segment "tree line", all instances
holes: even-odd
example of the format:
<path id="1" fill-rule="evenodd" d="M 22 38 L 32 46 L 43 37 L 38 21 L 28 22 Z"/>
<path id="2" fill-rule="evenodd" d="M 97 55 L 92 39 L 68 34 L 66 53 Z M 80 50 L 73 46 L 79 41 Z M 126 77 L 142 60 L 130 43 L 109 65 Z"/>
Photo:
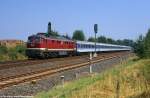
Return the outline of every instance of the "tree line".
<path id="1" fill-rule="evenodd" d="M 121 45 L 132 46 L 133 47 L 135 43 L 134 42 L 133 40 L 128 39 L 118 40 L 114 40 L 114 39 L 103 36 L 99 36 L 95 39 L 94 37 L 90 37 L 86 40 L 84 33 L 82 30 L 76 30 L 73 32 L 73 36 L 72 39 L 75 40 L 86 41 L 93 42 L 97 41 L 95 42 L 101 43 L 116 44 Z"/>

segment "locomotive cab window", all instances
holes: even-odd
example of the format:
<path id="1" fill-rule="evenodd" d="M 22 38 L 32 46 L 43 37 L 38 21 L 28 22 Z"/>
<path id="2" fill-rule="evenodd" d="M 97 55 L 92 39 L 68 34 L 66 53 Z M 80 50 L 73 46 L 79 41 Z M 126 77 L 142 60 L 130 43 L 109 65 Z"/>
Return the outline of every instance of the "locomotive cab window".
<path id="1" fill-rule="evenodd" d="M 36 37 L 35 39 L 35 43 L 40 43 L 40 37 Z"/>

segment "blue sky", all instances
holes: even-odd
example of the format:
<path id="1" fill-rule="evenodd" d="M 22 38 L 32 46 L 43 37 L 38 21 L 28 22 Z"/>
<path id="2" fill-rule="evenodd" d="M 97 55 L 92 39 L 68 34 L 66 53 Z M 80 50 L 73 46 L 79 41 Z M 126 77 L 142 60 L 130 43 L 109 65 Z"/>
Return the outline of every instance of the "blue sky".
<path id="1" fill-rule="evenodd" d="M 0 39 L 21 39 L 25 41 L 26 41 L 28 36 L 34 34 L 38 32 L 46 32 L 47 30 L 47 25 L 48 21 L 52 21 L 52 28 L 57 31 L 61 34 L 66 34 L 66 33 L 71 36 L 72 36 L 73 31 L 77 29 L 82 30 L 85 32 L 86 38 L 90 36 L 94 36 L 93 30 L 93 26 L 96 22 L 99 26 L 99 28 L 98 35 L 102 35 L 113 38 L 114 39 L 122 39 L 127 38 L 136 40 L 135 39 L 141 34 L 145 35 L 145 34 L 150 26 L 150 0 L 0 0 Z"/>

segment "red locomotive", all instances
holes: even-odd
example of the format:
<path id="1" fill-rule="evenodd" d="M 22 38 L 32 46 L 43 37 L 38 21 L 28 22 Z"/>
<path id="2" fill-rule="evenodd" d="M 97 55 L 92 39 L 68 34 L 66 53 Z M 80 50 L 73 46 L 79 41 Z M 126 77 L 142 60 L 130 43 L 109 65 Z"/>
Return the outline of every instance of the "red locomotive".
<path id="1" fill-rule="evenodd" d="M 38 33 L 35 35 L 29 36 L 28 39 L 27 45 L 27 49 L 26 53 L 28 57 L 35 58 L 39 57 L 43 58 L 48 57 L 55 57 L 61 55 L 72 55 L 76 49 L 76 43 L 74 41 L 67 39 L 66 39 L 62 37 L 54 37 L 50 36 L 48 37 L 47 38 L 46 33 Z"/>

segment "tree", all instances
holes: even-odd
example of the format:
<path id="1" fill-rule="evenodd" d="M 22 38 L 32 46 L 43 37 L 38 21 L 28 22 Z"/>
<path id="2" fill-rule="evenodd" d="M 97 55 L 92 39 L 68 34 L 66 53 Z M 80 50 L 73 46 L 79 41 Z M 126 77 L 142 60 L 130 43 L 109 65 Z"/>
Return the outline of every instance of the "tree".
<path id="1" fill-rule="evenodd" d="M 146 35 L 144 42 L 144 48 L 145 50 L 144 49 L 145 55 L 146 58 L 150 58 L 150 29 L 149 29 L 147 34 Z"/>
<path id="2" fill-rule="evenodd" d="M 123 43 L 122 40 L 118 39 L 120 40 L 116 40 L 116 44 L 121 45 Z"/>
<path id="3" fill-rule="evenodd" d="M 76 30 L 73 32 L 73 36 L 72 39 L 77 40 L 84 41 L 85 39 L 85 38 L 84 34 L 82 30 Z"/>
<path id="4" fill-rule="evenodd" d="M 135 44 L 135 51 L 140 58 L 143 58 L 144 56 L 144 38 L 141 34 Z"/>
<path id="5" fill-rule="evenodd" d="M 95 42 L 95 38 L 91 37 L 87 40 L 90 42 Z"/>
<path id="6" fill-rule="evenodd" d="M 112 44 L 116 44 L 116 41 L 111 38 L 107 38 L 106 41 L 107 39 L 107 43 Z"/>
<path id="7" fill-rule="evenodd" d="M 97 38 L 97 41 L 101 43 L 107 43 L 107 40 L 105 36 L 101 36 Z"/>

